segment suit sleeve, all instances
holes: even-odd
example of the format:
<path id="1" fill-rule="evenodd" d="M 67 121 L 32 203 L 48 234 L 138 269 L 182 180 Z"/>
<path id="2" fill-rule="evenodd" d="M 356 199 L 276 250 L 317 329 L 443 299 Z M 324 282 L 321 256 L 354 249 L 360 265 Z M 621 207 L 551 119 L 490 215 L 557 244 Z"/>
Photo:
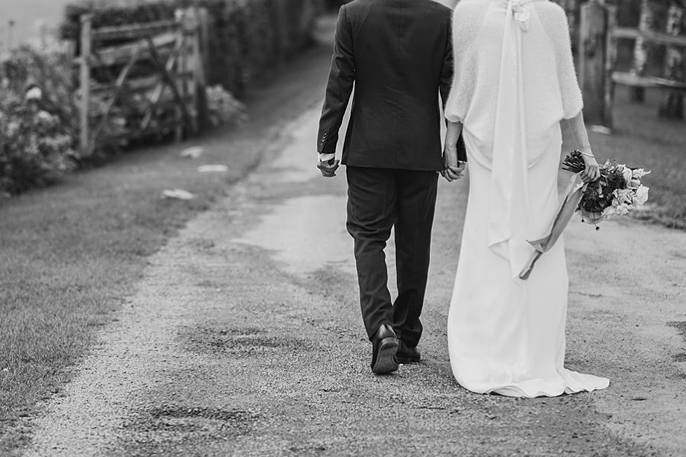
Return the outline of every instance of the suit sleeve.
<path id="1" fill-rule="evenodd" d="M 448 101 L 452 86 L 454 77 L 454 72 L 457 71 L 455 64 L 452 31 L 452 21 L 449 21 L 449 32 L 441 75 L 439 90 L 444 110 L 445 110 Z M 466 147 L 462 135 L 460 135 L 457 146 L 458 150 L 458 160 L 465 162 L 467 161 Z"/>
<path id="2" fill-rule="evenodd" d="M 355 65 L 353 51 L 352 33 L 345 6 L 340 9 L 336 30 L 332 62 L 326 92 L 324 106 L 322 112 L 319 129 L 317 150 L 321 154 L 335 153 L 338 138 L 338 134 L 349 100 L 352 91 L 355 78 Z"/>
<path id="3" fill-rule="evenodd" d="M 448 26 L 449 32 L 444 57 L 440 81 L 440 85 L 439 90 L 444 110 L 448 99 L 453 81 L 454 69 L 454 56 L 452 42 L 451 25 Z"/>

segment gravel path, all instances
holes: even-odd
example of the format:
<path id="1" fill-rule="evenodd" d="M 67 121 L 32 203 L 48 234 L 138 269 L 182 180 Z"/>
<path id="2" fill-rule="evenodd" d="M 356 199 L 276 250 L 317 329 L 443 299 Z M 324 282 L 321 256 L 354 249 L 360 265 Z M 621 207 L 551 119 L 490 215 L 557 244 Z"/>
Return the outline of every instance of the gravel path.
<path id="1" fill-rule="evenodd" d="M 686 234 L 628 221 L 605 223 L 599 232 L 575 222 L 567 236 L 572 283 L 568 335 L 568 363 L 572 368 L 611 377 L 612 385 L 608 391 L 550 399 L 522 400 L 471 394 L 460 388 L 451 377 L 445 339 L 445 322 L 458 253 L 460 228 L 466 201 L 466 183 L 441 184 L 429 294 L 425 313 L 424 362 L 418 366 L 402 366 L 397 376 L 374 378 L 368 369 L 369 349 L 360 320 L 350 242 L 344 226 L 345 188 L 343 177 L 328 181 L 317 178 L 312 162 L 317 106 L 286 125 L 274 150 L 266 151 L 262 167 L 189 225 L 153 258 L 133 297 L 102 333 L 99 344 L 83 362 L 73 382 L 45 406 L 45 415 L 34 420 L 35 436 L 27 456 L 106 456 L 421 455 L 564 455 L 605 456 L 682 455 L 686 452 L 685 355 L 686 309 L 685 302 Z"/>

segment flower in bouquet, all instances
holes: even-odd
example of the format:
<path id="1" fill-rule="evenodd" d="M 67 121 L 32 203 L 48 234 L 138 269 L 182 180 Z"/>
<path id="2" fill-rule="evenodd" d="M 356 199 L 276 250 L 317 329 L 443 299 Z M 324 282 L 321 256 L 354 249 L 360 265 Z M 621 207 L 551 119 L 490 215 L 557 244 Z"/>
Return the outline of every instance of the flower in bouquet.
<path id="1" fill-rule="evenodd" d="M 649 197 L 649 188 L 642 184 L 642 179 L 651 172 L 641 168 L 631 168 L 626 165 L 608 161 L 600 169 L 601 176 L 596 182 L 586 183 L 578 209 L 584 221 L 596 225 L 601 221 L 612 216 L 625 216 L 637 207 L 644 205 Z M 581 152 L 575 151 L 566 157 L 563 163 L 563 169 L 575 173 L 580 173 L 586 168 Z"/>
<path id="2" fill-rule="evenodd" d="M 637 187 L 633 196 L 633 205 L 637 206 L 641 206 L 646 204 L 648 200 L 649 196 L 649 188 L 641 184 Z"/>

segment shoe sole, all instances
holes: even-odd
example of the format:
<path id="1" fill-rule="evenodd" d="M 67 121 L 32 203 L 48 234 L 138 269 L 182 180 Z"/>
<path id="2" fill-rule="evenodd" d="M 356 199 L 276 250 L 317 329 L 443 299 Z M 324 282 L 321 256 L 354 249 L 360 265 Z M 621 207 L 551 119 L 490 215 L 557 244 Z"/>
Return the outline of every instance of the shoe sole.
<path id="1" fill-rule="evenodd" d="M 405 358 L 396 356 L 396 360 L 398 364 L 416 364 L 421 362 L 421 358 Z"/>
<path id="2" fill-rule="evenodd" d="M 375 364 L 372 368 L 373 374 L 387 374 L 398 370 L 398 363 L 395 356 L 396 356 L 399 345 L 397 341 L 393 338 L 387 338 L 382 340 L 380 344 Z"/>

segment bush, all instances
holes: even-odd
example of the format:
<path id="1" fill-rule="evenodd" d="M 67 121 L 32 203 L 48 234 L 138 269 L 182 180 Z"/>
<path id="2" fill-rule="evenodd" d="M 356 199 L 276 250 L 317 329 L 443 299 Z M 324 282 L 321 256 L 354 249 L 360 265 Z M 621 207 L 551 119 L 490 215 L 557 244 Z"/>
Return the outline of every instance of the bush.
<path id="1" fill-rule="evenodd" d="M 209 121 L 212 127 L 219 127 L 225 125 L 233 125 L 243 123 L 246 119 L 246 114 L 245 105 L 239 101 L 230 93 L 220 86 L 214 86 L 206 88 L 206 98 L 208 102 L 208 113 Z"/>
<path id="2" fill-rule="evenodd" d="M 61 53 L 41 53 L 25 47 L 12 52 L 0 65 L 0 78 L 2 86 L 0 93 L 0 192 L 12 194 L 51 183 L 64 172 L 74 168 L 79 159 L 74 148 L 74 139 L 78 137 L 77 110 L 73 97 L 74 91 L 70 80 L 62 75 L 69 74 L 70 62 L 67 56 Z"/>
<path id="3" fill-rule="evenodd" d="M 112 6 L 109 1 L 96 4 L 90 0 L 67 6 L 60 37 L 76 42 L 77 55 L 81 14 L 92 13 L 94 27 L 112 26 L 172 19 L 178 9 L 192 6 L 205 7 L 208 11 L 209 41 L 205 50 L 210 123 L 215 124 L 240 122 L 244 112 L 243 105 L 234 98 L 243 96 L 247 84 L 265 75 L 273 74 L 281 63 L 308 43 L 311 24 L 324 0 L 204 0 L 132 1 L 130 6 Z M 63 173 L 83 164 L 84 160 L 101 160 L 111 153 L 109 146 L 102 141 L 96 145 L 95 153 L 85 158 L 79 156 L 76 145 L 79 134 L 76 79 L 72 73 L 73 63 L 68 54 L 60 51 L 40 52 L 25 47 L 13 52 L 0 64 L 0 194 L 12 194 L 51 183 Z M 116 133 L 129 128 L 127 115 L 114 109 L 105 128 L 106 136 L 116 137 Z M 92 95 L 93 112 L 102 112 L 107 101 Z"/>

